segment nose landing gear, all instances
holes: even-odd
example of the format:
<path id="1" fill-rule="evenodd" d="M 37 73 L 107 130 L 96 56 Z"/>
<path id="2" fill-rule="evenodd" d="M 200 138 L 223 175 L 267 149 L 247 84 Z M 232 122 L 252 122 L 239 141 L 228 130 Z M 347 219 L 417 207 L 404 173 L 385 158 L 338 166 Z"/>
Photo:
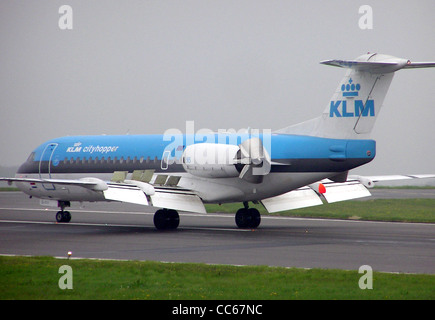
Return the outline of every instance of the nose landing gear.
<path id="1" fill-rule="evenodd" d="M 61 211 L 58 211 L 56 214 L 56 221 L 60 223 L 66 223 L 70 222 L 71 219 L 71 215 L 69 211 L 64 211 L 65 207 L 70 207 L 70 202 L 68 201 L 58 201 L 58 205 L 61 209 Z"/>

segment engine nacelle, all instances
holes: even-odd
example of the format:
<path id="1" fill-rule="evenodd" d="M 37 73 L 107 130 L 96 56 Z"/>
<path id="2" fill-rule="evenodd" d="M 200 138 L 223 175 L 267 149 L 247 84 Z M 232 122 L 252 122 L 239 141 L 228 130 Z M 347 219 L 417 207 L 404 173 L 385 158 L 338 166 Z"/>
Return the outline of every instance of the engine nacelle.
<path id="1" fill-rule="evenodd" d="M 196 176 L 211 178 L 221 178 L 238 177 L 240 172 L 236 168 L 234 158 L 235 160 L 238 150 L 239 152 L 239 147 L 235 145 L 205 143 L 193 144 L 185 148 L 182 159 L 183 168 L 189 173 Z"/>

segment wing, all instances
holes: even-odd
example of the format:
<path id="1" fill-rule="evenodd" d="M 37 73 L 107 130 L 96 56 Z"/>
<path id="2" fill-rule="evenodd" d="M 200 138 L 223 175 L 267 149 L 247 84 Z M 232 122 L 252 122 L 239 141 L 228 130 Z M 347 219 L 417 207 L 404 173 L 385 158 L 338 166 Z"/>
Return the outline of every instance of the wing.
<path id="1" fill-rule="evenodd" d="M 364 176 L 354 175 L 349 177 L 346 182 L 334 182 L 328 179 L 323 180 L 313 184 L 285 193 L 281 195 L 262 200 L 261 202 L 266 209 L 270 213 L 307 207 L 320 205 L 325 202 L 330 203 L 371 196 L 371 194 L 367 188 L 372 188 L 376 182 L 385 181 L 401 180 L 435 178 L 435 174 L 422 174 L 418 175 L 396 175 L 374 176 Z"/>
<path id="2" fill-rule="evenodd" d="M 320 205 L 325 202 L 330 203 L 358 198 L 366 197 L 371 195 L 367 188 L 362 183 L 357 180 L 351 180 L 341 183 L 334 182 L 327 179 L 319 182 L 270 198 L 260 201 L 269 213 Z"/>
<path id="3" fill-rule="evenodd" d="M 348 177 L 355 180 L 358 180 L 366 184 L 370 181 L 372 183 L 366 186 L 371 187 L 377 182 L 386 181 L 404 180 L 423 179 L 431 178 L 435 178 L 435 174 L 418 174 L 416 175 L 391 175 L 369 176 L 363 176 L 353 175 Z"/>
<path id="4" fill-rule="evenodd" d="M 186 189 L 170 186 L 152 186 L 150 185 L 146 188 L 152 187 L 154 192 L 147 193 L 142 186 L 125 182 L 123 183 L 108 183 L 108 189 L 103 191 L 105 199 L 108 200 L 118 201 L 163 208 L 202 213 L 206 213 L 204 205 L 201 199 L 194 191 Z"/>
<path id="5" fill-rule="evenodd" d="M 0 178 L 0 181 L 7 181 L 10 185 L 14 182 L 30 183 L 31 186 L 44 185 L 53 185 L 55 189 L 58 186 L 76 186 L 98 192 L 103 195 L 105 200 L 125 202 L 149 206 L 193 212 L 206 213 L 204 205 L 200 197 L 194 191 L 178 187 L 177 185 L 180 177 L 157 176 L 155 181 L 159 184 L 155 185 L 139 180 L 131 180 L 119 179 L 120 172 L 114 172 L 115 181 L 107 182 L 97 178 L 85 178 L 76 180 L 60 179 L 45 179 L 23 178 Z"/>
<path id="6" fill-rule="evenodd" d="M 46 179 L 24 178 L 6 178 L 0 177 L 0 181 L 6 181 L 10 186 L 14 182 L 22 182 L 27 183 L 44 184 L 67 185 L 85 187 L 96 191 L 105 186 L 100 183 L 104 183 L 102 180 L 94 178 L 86 178 L 77 180 L 61 179 Z"/>

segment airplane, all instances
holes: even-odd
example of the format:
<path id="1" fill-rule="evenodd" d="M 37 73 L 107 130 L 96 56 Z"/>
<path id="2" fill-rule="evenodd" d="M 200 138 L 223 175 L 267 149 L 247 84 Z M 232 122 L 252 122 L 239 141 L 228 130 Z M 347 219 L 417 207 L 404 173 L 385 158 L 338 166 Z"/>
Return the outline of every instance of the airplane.
<path id="1" fill-rule="evenodd" d="M 0 178 L 10 184 L 14 183 L 23 192 L 32 197 L 40 198 L 42 204 L 60 207 L 55 217 L 57 222 L 65 223 L 71 220 L 71 212 L 64 210 L 74 202 L 118 201 L 155 207 L 154 224 L 158 230 L 174 230 L 179 226 L 180 218 L 178 211 L 207 213 L 204 204 L 240 202 L 244 204 L 235 214 L 236 227 L 255 229 L 261 224 L 261 217 L 258 209 L 249 207 L 249 203 L 261 203 L 269 213 L 370 196 L 369 188 L 379 181 L 385 180 L 435 177 L 431 174 L 408 176 L 365 176 L 349 175 L 349 171 L 372 161 L 376 153 L 376 142 L 369 137 L 395 72 L 404 69 L 435 67 L 435 62 L 416 62 L 378 53 L 367 53 L 353 60 L 326 60 L 319 63 L 326 65 L 343 68 L 347 71 L 322 114 L 314 119 L 274 131 L 268 130 L 251 130 L 240 132 L 210 132 L 205 134 L 117 135 L 70 136 L 53 139 L 38 146 L 18 169 L 15 178 Z"/>

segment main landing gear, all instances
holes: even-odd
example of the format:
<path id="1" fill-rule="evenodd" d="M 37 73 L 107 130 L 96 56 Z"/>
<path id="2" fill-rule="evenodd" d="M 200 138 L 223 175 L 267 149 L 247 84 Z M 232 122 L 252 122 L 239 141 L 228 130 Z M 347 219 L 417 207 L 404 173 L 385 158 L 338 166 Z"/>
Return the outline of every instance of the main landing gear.
<path id="1" fill-rule="evenodd" d="M 259 212 L 256 208 L 249 208 L 247 202 L 244 202 L 244 207 L 238 210 L 235 216 L 235 221 L 238 228 L 245 229 L 256 229 L 260 225 L 261 221 L 261 216 Z M 179 215 L 177 211 L 172 209 L 160 209 L 155 212 L 154 217 L 154 224 L 157 230 L 175 230 L 179 225 L 180 220 Z"/>
<path id="2" fill-rule="evenodd" d="M 61 211 L 58 211 L 56 214 L 56 221 L 60 223 L 66 223 L 70 222 L 71 218 L 71 215 L 69 211 L 64 211 L 65 207 L 70 207 L 70 202 L 68 201 L 58 201 L 58 205 L 61 209 Z"/>
<path id="3" fill-rule="evenodd" d="M 160 209 L 155 212 L 154 217 L 154 223 L 155 227 L 159 230 L 175 230 L 179 225 L 180 220 L 179 215 L 177 211 L 172 209 Z"/>
<path id="4" fill-rule="evenodd" d="M 258 210 L 254 208 L 249 208 L 247 202 L 244 202 L 244 207 L 238 210 L 235 216 L 235 221 L 238 228 L 245 229 L 254 229 L 258 227 L 261 222 L 261 218 L 260 214 Z M 154 224 L 157 230 L 173 230 L 177 229 L 179 225 L 180 219 L 179 215 L 177 211 L 172 209 L 160 209 L 155 212 L 154 217 Z M 56 221 L 60 223 L 68 223 L 71 219 L 71 215 L 69 211 L 65 211 L 65 207 L 70 207 L 70 201 L 58 201 L 58 205 L 61 210 L 56 213 Z"/>
<path id="5" fill-rule="evenodd" d="M 247 202 L 244 202 L 244 208 L 239 209 L 236 213 L 235 217 L 235 221 L 237 226 L 242 229 L 248 228 L 249 229 L 253 229 L 257 228 L 260 224 L 261 222 L 261 218 L 260 214 L 258 210 L 254 208 L 249 208 Z"/>

